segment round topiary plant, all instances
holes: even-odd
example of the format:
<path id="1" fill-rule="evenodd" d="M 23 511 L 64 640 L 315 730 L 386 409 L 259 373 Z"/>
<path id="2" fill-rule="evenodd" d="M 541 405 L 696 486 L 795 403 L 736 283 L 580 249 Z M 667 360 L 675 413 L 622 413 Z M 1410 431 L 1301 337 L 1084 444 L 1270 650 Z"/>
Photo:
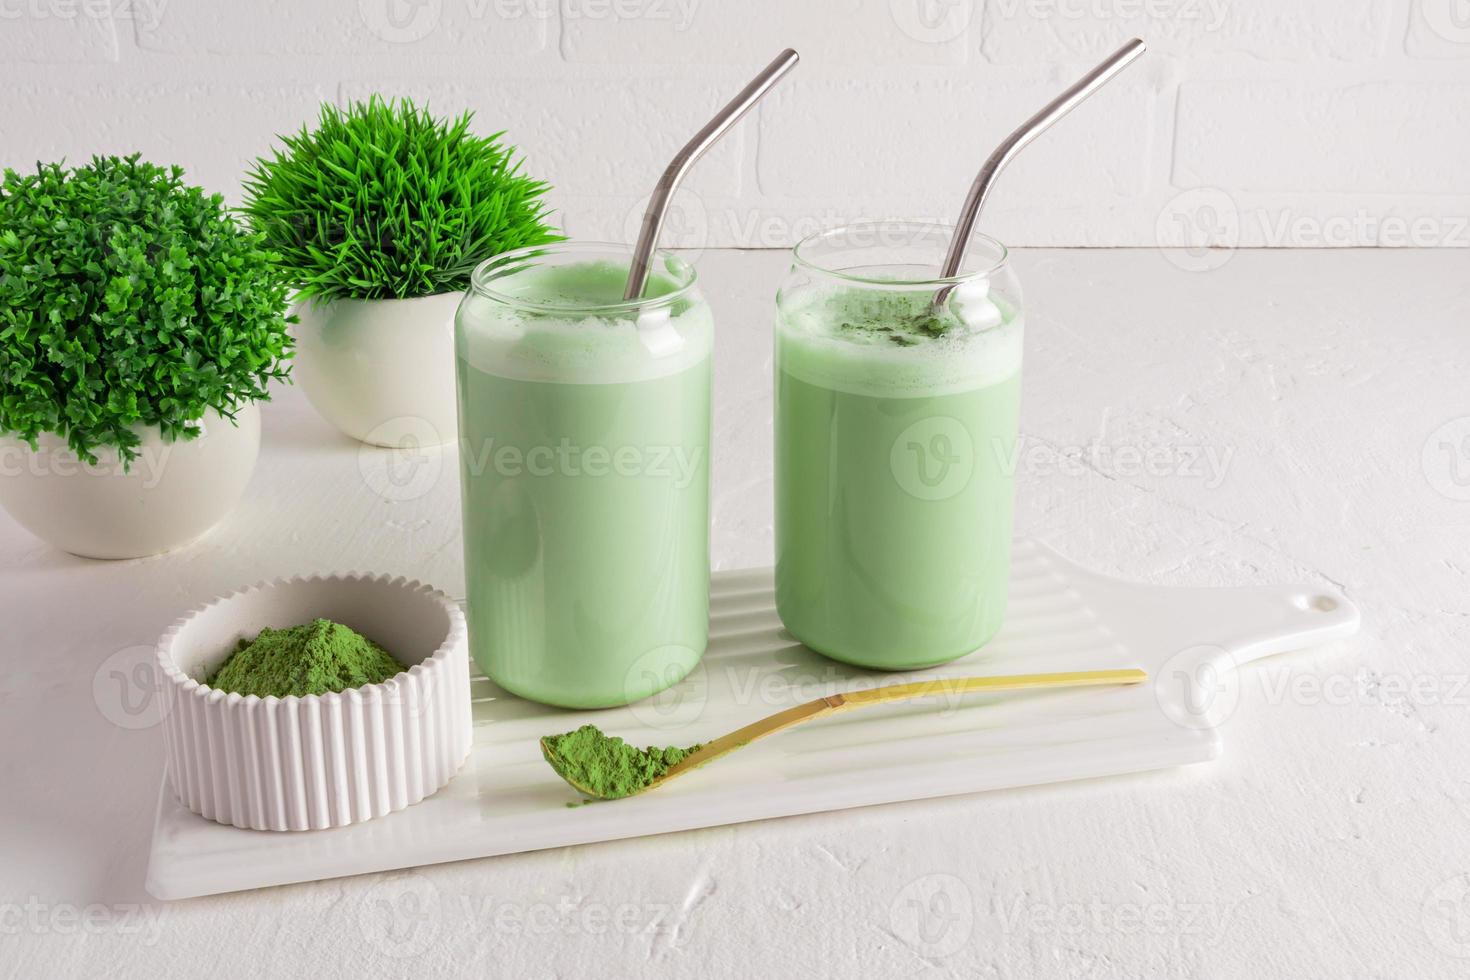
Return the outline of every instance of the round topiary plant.
<path id="1" fill-rule="evenodd" d="M 286 319 L 288 284 L 260 236 L 244 230 L 224 208 L 221 197 L 185 183 L 180 167 L 158 167 L 135 156 L 96 158 L 87 166 L 69 169 L 58 163 L 38 165 L 35 173 L 21 174 L 7 168 L 0 186 L 0 431 L 24 439 L 34 451 L 40 433 L 63 435 L 72 451 L 95 466 L 97 448 L 113 447 L 125 464 L 135 458 L 139 427 L 158 427 L 165 440 L 192 439 L 200 433 L 199 421 L 210 408 L 229 418 L 247 402 L 267 399 L 268 382 L 286 377 L 291 344 Z"/>
<path id="2" fill-rule="evenodd" d="M 270 159 L 259 158 L 245 179 L 245 213 L 282 259 L 303 298 L 403 299 L 466 289 L 475 265 L 504 251 L 559 240 L 545 221 L 549 213 L 541 199 L 550 186 L 523 174 L 513 148 L 500 143 L 501 132 L 484 138 L 470 133 L 470 112 L 452 121 L 436 119 L 409 100 L 385 101 L 375 96 L 344 108 L 323 105 L 317 127 L 281 139 L 285 146 Z"/>

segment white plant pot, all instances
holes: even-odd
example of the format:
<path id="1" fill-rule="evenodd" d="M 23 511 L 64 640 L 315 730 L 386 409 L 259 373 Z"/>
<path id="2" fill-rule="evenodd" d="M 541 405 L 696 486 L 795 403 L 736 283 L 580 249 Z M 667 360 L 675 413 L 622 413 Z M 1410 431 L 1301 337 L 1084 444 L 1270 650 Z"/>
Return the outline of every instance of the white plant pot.
<path id="1" fill-rule="evenodd" d="M 455 441 L 457 432 L 453 322 L 462 293 L 455 292 L 408 299 L 304 301 L 297 307 L 296 350 L 292 374 L 318 412 L 338 429 L 360 441 L 379 446 L 436 445 Z"/>
<path id="2" fill-rule="evenodd" d="M 203 535 L 228 514 L 240 500 L 255 465 L 259 450 L 260 420 L 258 406 L 249 402 L 237 412 L 234 423 L 211 410 L 202 418 L 203 433 L 194 439 L 165 442 L 156 427 L 140 431 L 139 454 L 125 472 L 115 450 L 99 448 L 95 467 L 79 460 L 58 434 L 42 433 L 35 451 L 18 438 L 0 435 L 0 505 L 36 536 L 61 549 L 83 557 L 113 559 L 142 557 L 175 549 Z"/>

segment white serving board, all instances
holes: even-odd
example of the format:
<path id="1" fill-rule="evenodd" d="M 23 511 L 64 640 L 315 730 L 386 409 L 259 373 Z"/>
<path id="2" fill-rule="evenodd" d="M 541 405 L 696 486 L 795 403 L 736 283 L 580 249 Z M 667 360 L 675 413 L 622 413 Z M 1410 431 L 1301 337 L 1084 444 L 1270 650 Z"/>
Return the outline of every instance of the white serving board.
<path id="1" fill-rule="evenodd" d="M 401 812 L 345 828 L 291 833 L 243 830 L 206 820 L 180 806 L 165 778 L 159 802 L 147 880 L 150 894 L 173 899 L 814 812 L 1154 769 L 1209 760 L 1220 750 L 1208 709 L 1234 664 L 1348 635 L 1358 628 L 1359 612 L 1340 595 L 1302 587 L 1172 588 L 1120 582 L 1085 571 L 1033 541 L 1016 543 L 1006 626 L 986 648 L 955 663 L 914 674 L 884 674 L 843 666 L 807 650 L 785 634 L 776 615 L 770 569 L 717 573 L 712 580 L 710 645 L 700 668 L 671 690 L 637 705 L 600 711 L 563 711 L 511 697 L 477 674 L 472 681 L 476 743 L 462 771 L 439 794 Z M 570 808 L 580 797 L 545 765 L 536 740 L 589 723 L 641 745 L 703 742 L 786 706 L 834 692 L 925 677 L 1136 667 L 1148 669 L 1155 682 L 1129 687 L 1003 695 L 868 708 L 778 734 L 648 795 Z"/>

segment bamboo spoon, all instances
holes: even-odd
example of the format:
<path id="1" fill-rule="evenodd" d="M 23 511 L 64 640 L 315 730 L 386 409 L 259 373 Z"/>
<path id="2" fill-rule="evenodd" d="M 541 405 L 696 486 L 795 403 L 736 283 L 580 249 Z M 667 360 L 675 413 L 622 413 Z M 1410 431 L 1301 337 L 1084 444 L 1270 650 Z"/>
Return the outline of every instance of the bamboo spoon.
<path id="1" fill-rule="evenodd" d="M 836 694 L 816 699 L 779 712 L 711 741 L 685 757 L 647 785 L 627 795 L 639 795 L 734 751 L 753 741 L 813 720 L 851 709 L 915 699 L 924 697 L 1046 688 L 1058 688 L 1140 683 L 1148 678 L 1147 672 L 1140 669 L 1112 669 L 1108 670 L 936 679 Z M 546 760 L 564 780 L 588 797 L 605 798 L 592 788 L 578 784 L 568 777 L 548 738 L 542 738 L 541 747 Z"/>

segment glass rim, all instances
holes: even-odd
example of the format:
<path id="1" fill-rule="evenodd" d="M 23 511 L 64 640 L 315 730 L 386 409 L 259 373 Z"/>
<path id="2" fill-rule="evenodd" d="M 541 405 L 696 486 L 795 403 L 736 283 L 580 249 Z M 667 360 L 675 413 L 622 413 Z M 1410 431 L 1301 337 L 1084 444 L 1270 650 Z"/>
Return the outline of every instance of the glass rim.
<path id="1" fill-rule="evenodd" d="M 519 248 L 497 254 L 480 262 L 470 274 L 470 291 L 511 307 L 535 312 L 608 314 L 628 312 L 672 305 L 691 291 L 698 281 L 698 274 L 694 265 L 670 251 L 656 248 L 650 262 L 650 272 L 659 267 L 666 269 L 671 260 L 687 271 L 687 279 L 672 290 L 657 296 L 606 303 L 548 303 L 531 300 L 494 289 L 489 283 L 499 276 L 491 275 L 497 266 L 511 264 L 543 255 L 582 252 L 599 252 L 626 255 L 630 264 L 635 246 L 622 243 L 582 240 L 566 240 Z"/>
<path id="2" fill-rule="evenodd" d="M 864 229 L 895 228 L 925 229 L 946 233 L 946 240 L 953 238 L 955 227 L 941 223 L 895 219 L 879 219 L 852 223 L 812 234 L 804 238 L 792 248 L 793 258 L 799 265 L 824 275 L 850 282 L 870 285 L 900 287 L 938 287 L 961 284 L 987 278 L 1008 264 L 1010 250 L 997 239 L 979 232 L 972 233 L 970 255 L 974 255 L 974 244 L 987 245 L 996 259 L 986 267 L 946 277 L 937 276 L 913 279 L 878 278 L 831 268 L 809 257 L 809 249 L 828 239 L 849 235 Z"/>

